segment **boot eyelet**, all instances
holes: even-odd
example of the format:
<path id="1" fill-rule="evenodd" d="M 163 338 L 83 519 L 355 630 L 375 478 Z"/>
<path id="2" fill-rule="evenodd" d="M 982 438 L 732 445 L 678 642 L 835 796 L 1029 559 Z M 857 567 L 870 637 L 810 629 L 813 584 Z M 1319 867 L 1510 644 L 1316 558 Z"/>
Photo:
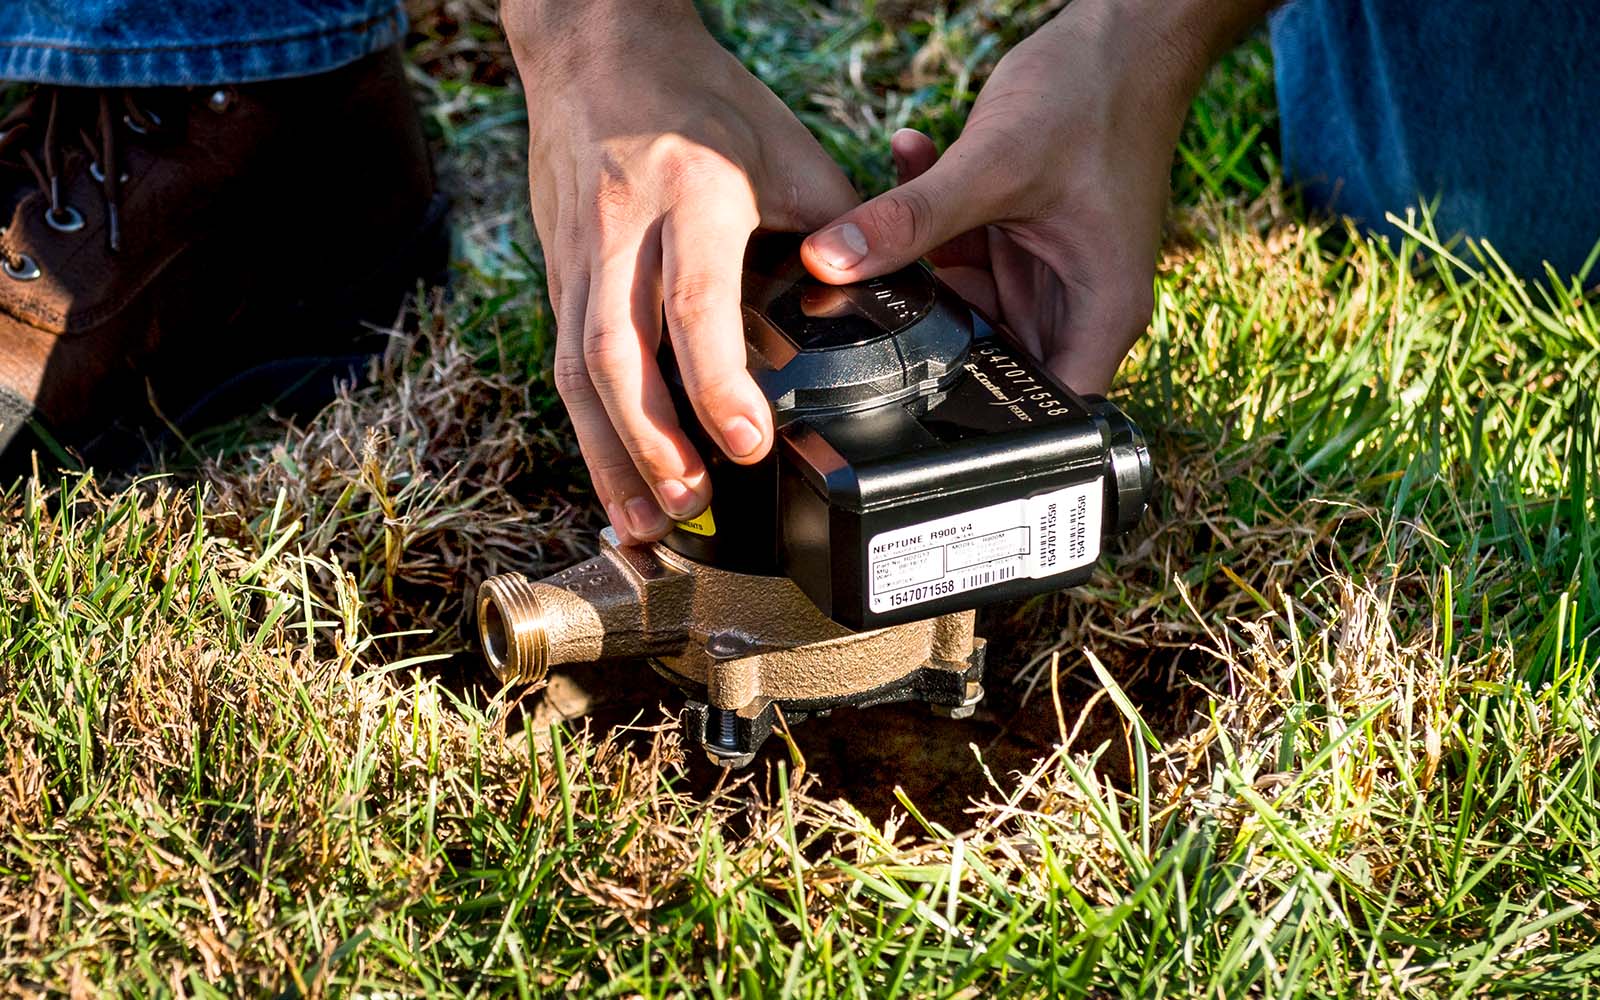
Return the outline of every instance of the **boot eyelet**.
<path id="1" fill-rule="evenodd" d="M 130 114 L 123 114 L 123 123 L 134 133 L 141 136 L 148 135 L 152 128 L 159 129 L 163 124 L 162 119 L 155 113 L 146 109 L 141 109 L 140 114 L 149 121 L 150 127 L 141 124 Z"/>
<path id="2" fill-rule="evenodd" d="M 38 279 L 42 273 L 35 260 L 26 254 L 19 254 L 15 262 L 9 259 L 0 258 L 0 273 L 13 280 L 26 282 Z"/>
<path id="3" fill-rule="evenodd" d="M 217 113 L 224 113 L 232 108 L 234 101 L 234 94 L 232 90 L 225 88 L 220 88 L 213 91 L 207 98 L 207 105 L 210 110 Z"/>
<path id="4" fill-rule="evenodd" d="M 61 232 L 73 232 L 81 229 L 85 226 L 85 221 L 81 213 L 71 206 L 62 206 L 60 210 L 47 209 L 45 215 L 47 223 L 54 229 Z"/>
<path id="5" fill-rule="evenodd" d="M 104 183 L 105 179 L 105 175 L 99 163 L 96 161 L 91 163 L 88 171 L 91 177 L 97 182 Z M 129 174 L 125 171 L 119 173 L 119 182 L 126 183 L 129 179 Z"/>

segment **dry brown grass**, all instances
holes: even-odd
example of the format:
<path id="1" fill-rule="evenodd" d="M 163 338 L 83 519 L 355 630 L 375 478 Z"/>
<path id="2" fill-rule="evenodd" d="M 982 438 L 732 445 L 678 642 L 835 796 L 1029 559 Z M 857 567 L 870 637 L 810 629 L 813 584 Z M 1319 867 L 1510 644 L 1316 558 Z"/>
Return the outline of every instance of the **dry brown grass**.
<path id="1" fill-rule="evenodd" d="M 394 651 L 459 646 L 458 622 L 479 580 L 509 569 L 539 570 L 572 562 L 590 550 L 597 521 L 572 487 L 581 467 L 565 424 L 530 409 L 530 385 L 506 372 L 487 370 L 452 331 L 438 302 L 423 311 L 420 333 L 395 333 L 390 349 L 372 366 L 370 385 L 346 392 L 305 427 L 286 427 L 281 441 L 209 463 L 201 471 L 219 509 L 238 513 L 216 520 L 216 529 L 259 551 L 268 536 L 283 543 L 280 527 L 298 524 L 293 547 L 319 554 L 339 567 L 363 598 L 374 631 L 414 637 L 397 643 Z"/>
<path id="2" fill-rule="evenodd" d="M 493 12 L 485 0 L 418 6 L 421 62 L 461 90 L 433 90 L 443 146 L 497 176 L 464 198 L 467 257 L 454 302 L 428 302 L 360 387 L 310 421 L 165 480 L 32 486 L 5 498 L 0 538 L 0 985 L 16 995 L 445 993 L 610 990 L 613 995 L 881 995 L 897 984 L 906 994 L 1395 996 L 1582 989 L 1600 965 L 1593 901 L 1600 893 L 1600 730 L 1584 523 L 1582 409 L 1569 390 L 1595 326 L 1580 294 L 1542 318 L 1499 278 L 1458 288 L 1334 227 L 1297 221 L 1274 186 L 1257 199 L 1197 202 L 1174 215 L 1149 349 L 1128 371 L 1126 395 L 1151 432 L 1163 489 L 1157 512 L 1083 590 L 995 613 L 992 716 L 967 730 L 912 719 L 878 790 L 945 767 L 958 805 L 936 811 L 918 794 L 868 808 L 839 776 L 860 763 L 800 728 L 746 776 L 725 781 L 682 745 L 667 697 L 627 672 L 594 679 L 620 691 L 622 728 L 580 723 L 550 731 L 536 691 L 492 691 L 459 626 L 472 585 L 501 568 L 547 571 L 584 556 L 598 524 L 574 449 L 539 373 L 549 330 L 528 263 L 508 253 L 519 136 L 469 131 L 495 108 L 506 54 L 473 40 Z M 952 5 L 960 31 L 930 39 L 923 67 L 946 66 L 999 5 Z M 886 709 L 837 723 L 889 743 L 896 716 Z M 816 101 L 843 110 L 859 94 L 843 65 Z M 930 5 L 911 5 L 903 33 L 925 23 Z"/>

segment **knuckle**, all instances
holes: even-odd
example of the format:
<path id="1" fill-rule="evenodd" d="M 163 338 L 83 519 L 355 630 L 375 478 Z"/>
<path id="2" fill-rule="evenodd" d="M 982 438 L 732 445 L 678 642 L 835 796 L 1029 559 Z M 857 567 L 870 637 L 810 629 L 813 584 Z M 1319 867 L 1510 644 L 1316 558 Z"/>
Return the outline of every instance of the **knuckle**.
<path id="1" fill-rule="evenodd" d="M 621 338 L 616 330 L 611 327 L 592 325 L 585 332 L 582 347 L 582 357 L 592 376 L 597 369 L 604 369 L 616 366 L 621 361 L 620 352 Z"/>
<path id="2" fill-rule="evenodd" d="M 673 468 L 678 464 L 675 460 L 676 453 L 667 441 L 652 435 L 630 438 L 623 436 L 624 446 L 636 468 L 650 473 L 664 472 Z"/>
<path id="3" fill-rule="evenodd" d="M 907 186 L 887 193 L 881 197 L 875 215 L 876 229 L 894 245 L 921 245 L 932 236 L 934 207 L 926 194 L 914 187 Z"/>
<path id="4" fill-rule="evenodd" d="M 702 151 L 685 151 L 677 156 L 669 158 L 662 166 L 664 181 L 668 189 L 677 192 L 696 190 L 707 184 L 721 165 Z"/>
<path id="5" fill-rule="evenodd" d="M 651 151 L 652 163 L 667 190 L 677 192 L 700 189 L 726 180 L 731 172 L 741 172 L 725 155 L 702 143 L 674 135 L 656 140 Z"/>
<path id="6" fill-rule="evenodd" d="M 585 221 L 580 211 L 565 211 L 556 226 L 556 233 L 554 245 L 557 249 L 557 254 L 547 255 L 547 267 L 560 267 L 566 257 L 580 262 L 582 258 L 581 249 L 586 244 Z"/>
<path id="7" fill-rule="evenodd" d="M 608 178 L 599 183 L 594 193 L 593 202 L 596 219 L 600 221 L 613 220 L 627 215 L 636 198 L 634 186 L 624 178 Z"/>
<path id="8" fill-rule="evenodd" d="M 776 177 L 769 176 L 763 185 L 760 197 L 763 206 L 758 208 L 758 220 L 763 220 L 770 215 L 773 228 L 816 229 L 831 219 L 832 215 L 806 203 L 803 198 L 799 184 L 791 177 L 781 175 Z"/>
<path id="9" fill-rule="evenodd" d="M 604 484 L 605 489 L 613 495 L 622 496 L 643 491 L 634 486 L 639 477 L 635 466 L 625 453 L 614 453 L 609 450 L 605 453 L 586 456 L 586 462 L 595 481 Z"/>
<path id="10" fill-rule="evenodd" d="M 638 365 L 638 342 L 625 331 L 609 328 L 595 328 L 590 331 L 584 340 L 582 354 L 589 382 L 602 394 L 623 382 L 629 369 Z"/>
<path id="11" fill-rule="evenodd" d="M 608 167 L 596 186 L 590 201 L 587 223 L 593 237 L 597 237 L 602 243 L 619 237 L 638 228 L 637 218 L 640 213 L 640 196 L 636 187 L 626 175 Z"/>
<path id="12" fill-rule="evenodd" d="M 717 311 L 727 308 L 736 300 L 731 297 L 728 283 L 714 273 L 690 271 L 674 277 L 663 304 L 670 327 L 675 330 L 696 326 L 715 315 Z"/>
<path id="13" fill-rule="evenodd" d="M 581 356 L 567 353 L 558 353 L 553 362 L 553 379 L 559 396 L 568 403 L 585 398 L 592 394 L 593 388 L 584 360 Z"/>
<path id="14" fill-rule="evenodd" d="M 738 406 L 741 397 L 736 387 L 739 379 L 744 377 L 743 358 L 729 358 L 721 361 L 715 368 L 684 368 L 683 375 L 691 401 L 704 412 L 714 417 Z"/>

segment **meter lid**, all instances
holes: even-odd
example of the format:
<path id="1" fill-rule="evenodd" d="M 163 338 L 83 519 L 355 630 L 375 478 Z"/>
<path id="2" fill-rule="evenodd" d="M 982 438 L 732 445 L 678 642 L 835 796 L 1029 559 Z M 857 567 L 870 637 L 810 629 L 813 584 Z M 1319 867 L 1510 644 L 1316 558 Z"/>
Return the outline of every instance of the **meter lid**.
<path id="1" fill-rule="evenodd" d="M 898 333 L 922 319 L 932 309 L 936 294 L 935 282 L 925 268 L 913 267 L 855 284 L 833 285 L 819 281 L 805 268 L 798 253 L 802 237 L 795 234 L 758 233 L 749 241 L 744 264 L 742 295 L 743 306 L 766 320 L 797 351 L 828 350 L 858 346 Z"/>
<path id="2" fill-rule="evenodd" d="M 919 263 L 873 280 L 834 286 L 813 278 L 800 260 L 801 234 L 757 233 L 747 247 L 742 292 L 742 308 L 750 371 L 773 405 L 780 424 L 807 415 L 853 412 L 936 392 L 958 371 L 974 338 L 972 309 Z"/>

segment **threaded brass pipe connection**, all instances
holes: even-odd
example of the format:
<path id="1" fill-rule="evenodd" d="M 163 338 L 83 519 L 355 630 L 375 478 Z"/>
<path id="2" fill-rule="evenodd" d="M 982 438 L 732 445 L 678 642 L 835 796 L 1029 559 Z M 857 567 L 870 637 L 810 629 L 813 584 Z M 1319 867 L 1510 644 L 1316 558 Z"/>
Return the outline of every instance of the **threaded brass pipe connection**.
<path id="1" fill-rule="evenodd" d="M 478 590 L 477 609 L 479 629 L 485 655 L 498 678 L 504 683 L 533 683 L 543 679 L 549 667 L 550 643 L 547 616 L 539 598 L 539 590 L 543 585 L 533 583 L 520 573 L 507 573 L 486 580 Z"/>
<path id="2" fill-rule="evenodd" d="M 665 646 L 644 630 L 644 584 L 635 577 L 610 541 L 600 555 L 537 582 L 515 572 L 492 577 L 480 585 L 477 600 L 478 626 L 485 656 L 502 683 L 532 684 L 543 680 L 551 667 L 562 664 L 649 655 L 682 645 L 685 634 L 680 615 L 670 614 L 658 596 L 655 610 L 664 620 Z"/>

